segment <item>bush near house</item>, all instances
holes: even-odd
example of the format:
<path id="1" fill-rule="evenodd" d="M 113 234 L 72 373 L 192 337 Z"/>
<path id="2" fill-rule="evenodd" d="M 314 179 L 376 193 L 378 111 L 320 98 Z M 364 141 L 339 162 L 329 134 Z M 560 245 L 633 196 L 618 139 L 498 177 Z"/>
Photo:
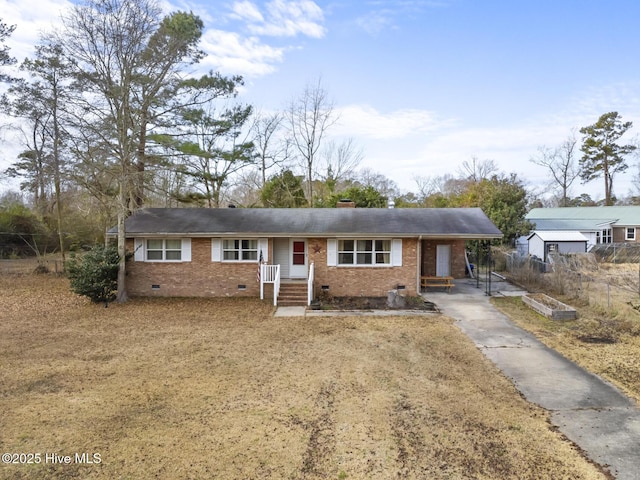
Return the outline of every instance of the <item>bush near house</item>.
<path id="1" fill-rule="evenodd" d="M 67 270 L 73 292 L 89 298 L 94 303 L 104 302 L 105 306 L 111 301 L 115 300 L 117 291 L 117 278 L 120 258 L 116 246 L 96 246 L 81 257 L 73 255 L 67 264 Z"/>

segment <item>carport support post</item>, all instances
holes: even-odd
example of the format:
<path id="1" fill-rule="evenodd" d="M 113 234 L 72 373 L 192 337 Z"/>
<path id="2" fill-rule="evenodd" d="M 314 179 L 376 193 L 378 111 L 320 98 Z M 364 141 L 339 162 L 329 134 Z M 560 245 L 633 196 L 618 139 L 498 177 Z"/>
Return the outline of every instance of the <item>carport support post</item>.
<path id="1" fill-rule="evenodd" d="M 480 245 L 480 241 L 476 241 L 476 288 L 479 288 L 480 265 L 480 258 L 481 260 L 480 254 L 481 250 Z"/>
<path id="2" fill-rule="evenodd" d="M 492 263 L 491 246 L 489 241 L 485 241 L 486 253 L 486 272 L 487 277 L 486 282 L 486 295 L 491 297 L 491 275 Z"/>

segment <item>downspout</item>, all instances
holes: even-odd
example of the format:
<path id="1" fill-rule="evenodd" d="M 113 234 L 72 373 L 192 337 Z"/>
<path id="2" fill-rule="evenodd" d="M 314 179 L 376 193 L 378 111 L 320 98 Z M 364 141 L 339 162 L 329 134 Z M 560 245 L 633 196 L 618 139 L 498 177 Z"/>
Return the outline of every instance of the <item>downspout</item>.
<path id="1" fill-rule="evenodd" d="M 421 259 L 422 255 L 422 235 L 419 235 L 418 239 L 417 256 L 417 263 L 416 280 L 417 290 L 419 296 L 421 292 L 421 273 L 422 263 Z"/>

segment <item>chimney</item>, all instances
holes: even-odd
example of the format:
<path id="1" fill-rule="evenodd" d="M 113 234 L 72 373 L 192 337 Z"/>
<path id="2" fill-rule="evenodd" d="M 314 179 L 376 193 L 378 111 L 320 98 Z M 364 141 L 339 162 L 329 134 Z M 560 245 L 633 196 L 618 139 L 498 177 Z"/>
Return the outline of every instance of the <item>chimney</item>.
<path id="1" fill-rule="evenodd" d="M 336 207 L 339 208 L 355 208 L 356 206 L 355 202 L 354 202 L 350 199 L 341 199 L 337 202 Z"/>

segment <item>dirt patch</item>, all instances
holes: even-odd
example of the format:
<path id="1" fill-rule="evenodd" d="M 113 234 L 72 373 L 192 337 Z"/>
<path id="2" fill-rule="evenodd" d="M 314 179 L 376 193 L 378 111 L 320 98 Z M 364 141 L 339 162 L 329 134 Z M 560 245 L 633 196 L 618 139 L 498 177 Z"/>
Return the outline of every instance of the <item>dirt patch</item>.
<path id="1" fill-rule="evenodd" d="M 392 316 L 273 317 L 273 306 L 255 299 L 135 299 L 123 305 L 113 304 L 106 309 L 69 293 L 66 279 L 41 277 L 0 278 L 0 442 L 3 452 L 100 453 L 100 464 L 0 464 L 0 478 L 40 479 L 187 478 L 260 479 L 420 479 L 469 478 L 604 479 L 604 473 L 582 457 L 577 448 L 549 427 L 547 411 L 526 402 L 511 384 L 445 316 Z"/>

